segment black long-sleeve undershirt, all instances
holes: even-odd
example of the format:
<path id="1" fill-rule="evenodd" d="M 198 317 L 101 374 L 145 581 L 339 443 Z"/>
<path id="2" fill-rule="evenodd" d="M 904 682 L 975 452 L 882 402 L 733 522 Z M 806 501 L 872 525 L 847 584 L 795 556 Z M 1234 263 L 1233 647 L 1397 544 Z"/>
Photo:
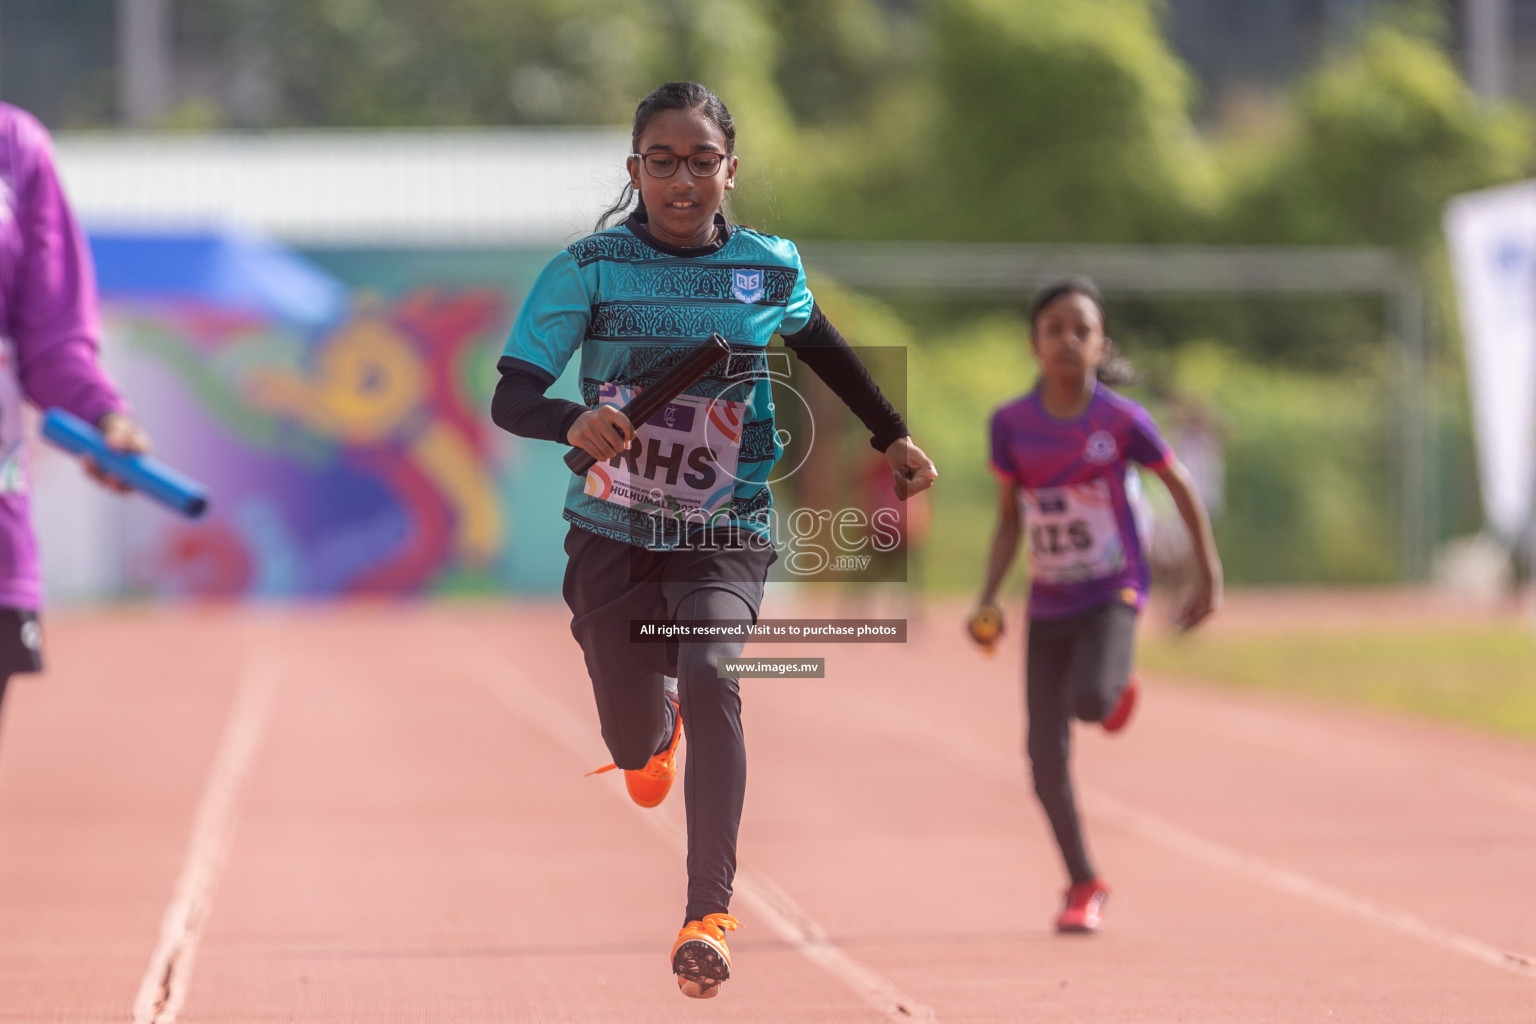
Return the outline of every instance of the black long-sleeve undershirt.
<path id="1" fill-rule="evenodd" d="M 498 362 L 498 369 L 501 373 L 492 401 L 491 412 L 493 421 L 504 430 L 527 438 L 565 443 L 570 428 L 587 407 L 581 404 L 562 399 L 548 397 L 544 394 L 557 378 L 533 364 L 504 355 Z"/>
<path id="2" fill-rule="evenodd" d="M 818 308 L 814 307 L 810 320 L 802 330 L 783 338 L 788 349 L 830 387 L 871 433 L 871 446 L 882 453 L 894 441 L 910 434 L 902 419 L 880 391 L 854 350 Z M 503 355 L 497 366 L 502 375 L 492 401 L 492 420 L 500 427 L 519 436 L 564 443 L 570 427 L 587 408 L 577 403 L 544 395 L 556 379 L 547 372 L 525 361 Z"/>
<path id="3" fill-rule="evenodd" d="M 881 453 L 898 439 L 910 435 L 903 419 L 884 396 L 851 346 L 823 314 L 819 306 L 815 306 L 807 325 L 799 332 L 784 337 L 785 345 L 845 403 L 871 434 L 871 446 Z"/>

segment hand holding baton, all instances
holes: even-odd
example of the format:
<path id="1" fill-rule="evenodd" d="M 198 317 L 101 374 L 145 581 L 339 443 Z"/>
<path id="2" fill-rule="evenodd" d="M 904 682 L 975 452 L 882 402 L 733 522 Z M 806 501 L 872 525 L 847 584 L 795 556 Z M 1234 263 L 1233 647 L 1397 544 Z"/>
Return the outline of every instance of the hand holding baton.
<path id="1" fill-rule="evenodd" d="M 619 410 L 636 430 L 653 417 L 729 355 L 729 345 L 719 333 L 712 335 L 651 385 L 647 387 Z M 572 448 L 564 457 L 564 461 L 575 475 L 584 476 L 598 460 L 582 448 Z"/>
<path id="2" fill-rule="evenodd" d="M 97 429 L 78 417 L 61 409 L 46 410 L 42 420 L 41 435 L 55 445 L 73 454 L 89 458 L 105 473 L 190 518 L 197 518 L 206 511 L 208 503 L 207 491 L 202 485 L 149 456 L 119 451 L 108 446 Z"/>

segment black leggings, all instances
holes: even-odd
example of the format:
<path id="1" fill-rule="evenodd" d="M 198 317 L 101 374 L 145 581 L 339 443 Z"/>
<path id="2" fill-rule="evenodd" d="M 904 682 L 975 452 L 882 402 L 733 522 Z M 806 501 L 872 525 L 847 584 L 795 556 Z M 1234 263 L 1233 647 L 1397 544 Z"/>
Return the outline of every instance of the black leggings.
<path id="1" fill-rule="evenodd" d="M 581 645 L 592 684 L 604 741 L 619 768 L 637 770 L 669 742 L 672 732 L 672 710 L 664 692 L 665 676 L 675 674 L 688 749 L 683 783 L 688 835 L 688 898 L 685 921 L 728 911 L 736 865 L 736 844 L 746 784 L 746 761 L 738 679 L 715 676 L 720 659 L 740 657 L 744 640 L 677 643 L 631 643 L 631 620 L 696 619 L 755 621 L 772 552 L 650 552 L 573 528 L 567 539 L 568 564 L 564 592 L 573 614 L 572 633 Z"/>
<path id="2" fill-rule="evenodd" d="M 1032 765 L 1035 789 L 1052 827 L 1073 884 L 1096 878 L 1085 848 L 1068 767 L 1071 718 L 1092 722 L 1101 721 L 1116 705 L 1127 684 L 1133 662 L 1136 609 L 1114 601 L 1063 620 L 1029 620 L 1026 664 L 1027 750 Z"/>

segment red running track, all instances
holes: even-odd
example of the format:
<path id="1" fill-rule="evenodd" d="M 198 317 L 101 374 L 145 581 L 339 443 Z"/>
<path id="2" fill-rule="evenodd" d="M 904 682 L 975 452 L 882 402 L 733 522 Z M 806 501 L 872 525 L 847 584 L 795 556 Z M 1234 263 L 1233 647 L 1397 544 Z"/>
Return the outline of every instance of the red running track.
<path id="1" fill-rule="evenodd" d="M 1114 890 L 1101 936 L 1063 939 L 1050 931 L 1062 873 L 1022 765 L 1017 641 L 992 661 L 967 648 L 950 620 L 931 618 L 908 645 L 761 646 L 756 654 L 826 656 L 826 680 L 744 682 L 751 777 L 742 835 L 735 978 L 709 1003 L 681 998 L 666 963 L 683 900 L 680 793 L 654 813 L 627 804 L 619 778 L 581 774 L 605 761 L 587 684 L 561 608 L 535 605 L 363 605 L 266 611 L 161 609 L 53 616 L 48 676 L 14 682 L 0 744 L 0 1022 L 747 1021 L 1534 1021 L 1536 1004 L 1536 749 L 1425 725 L 1151 680 L 1136 722 L 1114 740 L 1084 727 L 1076 757 L 1092 851 Z"/>

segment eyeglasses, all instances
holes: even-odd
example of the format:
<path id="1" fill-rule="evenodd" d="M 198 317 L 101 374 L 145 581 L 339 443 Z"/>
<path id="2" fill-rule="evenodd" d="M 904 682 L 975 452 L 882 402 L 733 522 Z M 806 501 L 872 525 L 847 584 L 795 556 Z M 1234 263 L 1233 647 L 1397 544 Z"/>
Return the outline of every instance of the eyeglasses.
<path id="1" fill-rule="evenodd" d="M 640 160 L 644 165 L 648 174 L 654 178 L 663 179 L 672 177 L 684 160 L 674 154 L 663 152 L 654 152 L 645 154 L 631 153 L 631 157 Z M 703 151 L 687 156 L 686 161 L 690 174 L 696 177 L 712 177 L 717 173 L 726 158 L 725 154 L 709 151 Z"/>

